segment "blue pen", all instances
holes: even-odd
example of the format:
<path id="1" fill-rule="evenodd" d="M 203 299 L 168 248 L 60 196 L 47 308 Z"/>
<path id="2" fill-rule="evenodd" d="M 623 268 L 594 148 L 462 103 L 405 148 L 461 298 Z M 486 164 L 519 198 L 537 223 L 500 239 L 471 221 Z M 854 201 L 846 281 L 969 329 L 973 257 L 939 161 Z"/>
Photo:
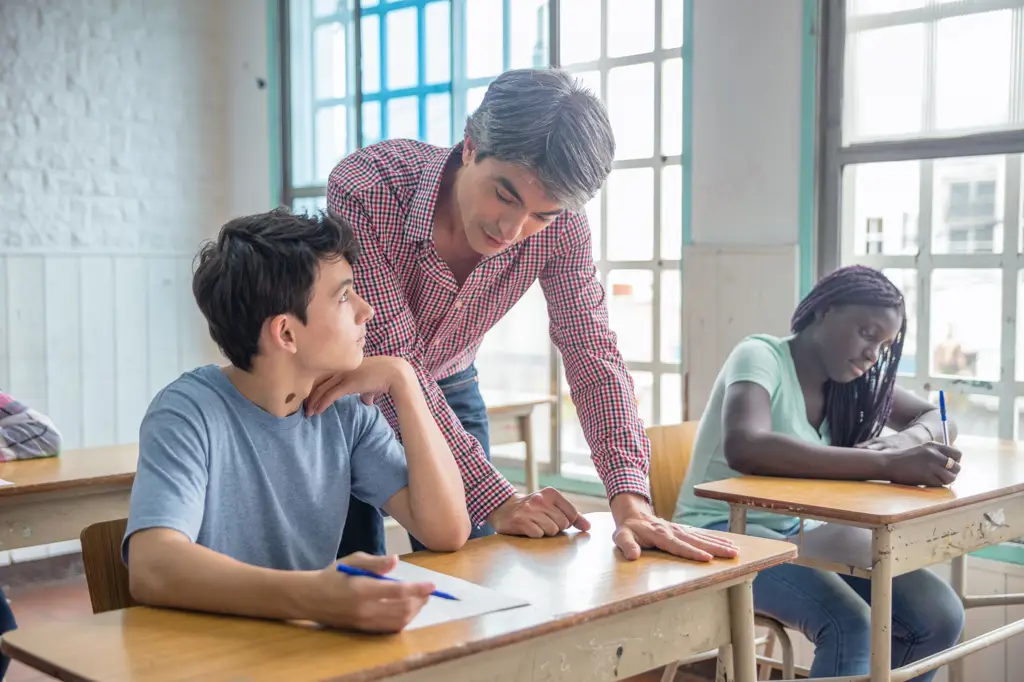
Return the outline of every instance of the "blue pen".
<path id="1" fill-rule="evenodd" d="M 337 571 L 353 576 L 367 577 L 369 578 L 399 582 L 397 579 L 377 574 L 367 570 L 354 567 L 344 564 L 336 564 Z M 457 598 L 449 594 L 436 590 L 430 594 L 437 597 L 449 600 L 458 601 Z"/>
<path id="2" fill-rule="evenodd" d="M 940 389 L 939 394 L 939 402 L 942 432 L 943 444 L 948 446 L 949 442 L 947 422 L 946 408 L 944 396 L 944 392 Z"/>

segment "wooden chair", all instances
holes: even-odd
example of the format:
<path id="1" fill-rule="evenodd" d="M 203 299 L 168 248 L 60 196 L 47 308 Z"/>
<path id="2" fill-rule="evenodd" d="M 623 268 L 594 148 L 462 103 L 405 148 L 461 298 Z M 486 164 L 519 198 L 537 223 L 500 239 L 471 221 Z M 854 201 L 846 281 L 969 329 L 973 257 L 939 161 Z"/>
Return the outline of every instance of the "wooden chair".
<path id="1" fill-rule="evenodd" d="M 92 524 L 81 533 L 82 557 L 91 602 L 94 613 L 98 613 L 125 608 L 136 605 L 130 594 L 128 570 L 121 558 L 121 544 L 127 525 L 127 518 Z"/>
<path id="2" fill-rule="evenodd" d="M 652 446 L 649 470 L 649 480 L 653 507 L 656 515 L 662 519 L 672 520 L 678 496 L 690 463 L 699 421 L 689 421 L 678 424 L 648 427 L 647 434 Z M 781 667 L 784 679 L 795 678 L 792 645 L 783 625 L 774 619 L 761 615 L 755 615 L 755 621 L 757 625 L 767 628 L 769 633 L 765 643 L 765 655 L 762 659 L 760 676 L 769 680 L 772 667 Z M 674 678 L 679 665 L 713 657 L 718 654 L 711 652 L 707 654 L 666 666 L 662 682 L 671 682 Z M 783 654 L 781 663 L 770 658 L 777 640 Z"/>

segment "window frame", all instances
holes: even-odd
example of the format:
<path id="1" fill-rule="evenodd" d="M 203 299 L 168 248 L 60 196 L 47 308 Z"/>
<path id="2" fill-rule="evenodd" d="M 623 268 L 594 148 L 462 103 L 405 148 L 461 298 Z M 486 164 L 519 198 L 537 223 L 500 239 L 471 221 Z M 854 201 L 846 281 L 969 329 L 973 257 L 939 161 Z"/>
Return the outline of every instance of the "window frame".
<path id="1" fill-rule="evenodd" d="M 900 376 L 902 386 L 926 396 L 940 385 L 959 394 L 999 397 L 998 438 L 1007 440 L 1017 438 L 1018 404 L 1024 397 L 1024 382 L 1016 379 L 1017 308 L 1021 273 L 1024 269 L 1024 252 L 1021 248 L 1021 185 L 1024 132 L 1019 128 L 942 136 L 844 143 L 842 127 L 849 103 L 844 101 L 845 54 L 848 24 L 846 0 L 820 3 L 821 28 L 826 39 L 819 41 L 819 130 L 816 269 L 819 277 L 844 264 L 856 262 L 878 268 L 916 270 L 917 300 L 916 366 L 914 376 Z M 948 377 L 931 374 L 931 276 L 937 269 L 997 269 L 1001 274 L 1000 378 L 995 381 L 958 377 L 955 386 Z M 933 253 L 932 235 L 936 160 L 1000 155 L 1005 158 L 1005 176 L 1002 253 Z M 852 206 L 843 204 L 844 168 L 860 163 L 919 161 L 921 165 L 917 233 L 918 253 L 913 255 L 853 254 L 853 230 L 842 230 L 851 221 Z M 924 129 L 929 132 L 934 125 L 936 26 L 939 19 L 1006 9 L 1016 9 L 1014 29 L 1024 34 L 1024 0 L 980 0 L 965 11 L 959 4 L 940 4 L 931 0 L 922 8 L 856 18 L 855 22 L 861 30 L 927 22 L 925 46 Z M 1024 67 L 1018 67 L 1014 87 L 1010 91 L 1010 125 L 1024 122 Z"/>

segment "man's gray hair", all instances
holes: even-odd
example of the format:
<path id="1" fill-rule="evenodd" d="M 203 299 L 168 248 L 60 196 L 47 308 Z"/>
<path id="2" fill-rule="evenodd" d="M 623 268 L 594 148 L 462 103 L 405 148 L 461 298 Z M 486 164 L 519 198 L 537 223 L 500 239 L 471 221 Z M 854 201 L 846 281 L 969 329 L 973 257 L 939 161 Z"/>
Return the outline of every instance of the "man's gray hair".
<path id="1" fill-rule="evenodd" d="M 615 147 L 611 125 L 605 108 L 592 92 L 565 71 L 554 69 L 519 69 L 505 72 L 489 85 L 481 105 L 468 117 L 465 132 L 477 147 L 477 160 L 492 156 L 501 161 L 522 166 L 535 173 L 552 201 L 572 211 L 580 211 L 597 193 L 611 171 Z"/>

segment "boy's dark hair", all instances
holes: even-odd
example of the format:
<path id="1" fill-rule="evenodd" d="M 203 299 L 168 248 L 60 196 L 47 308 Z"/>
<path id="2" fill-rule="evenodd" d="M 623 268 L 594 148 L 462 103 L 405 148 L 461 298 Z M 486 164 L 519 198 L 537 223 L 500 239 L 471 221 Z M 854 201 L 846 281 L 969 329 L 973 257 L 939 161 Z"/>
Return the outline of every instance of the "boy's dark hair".
<path id="1" fill-rule="evenodd" d="M 902 317 L 901 327 L 894 340 L 888 348 L 882 350 L 878 359 L 868 372 L 848 383 L 826 382 L 825 408 L 833 445 L 850 447 L 880 435 L 891 414 L 895 381 L 906 333 L 907 323 L 904 298 L 901 292 L 882 272 L 865 266 L 854 265 L 838 269 L 821 279 L 799 305 L 791 320 L 792 333 L 799 333 L 812 324 L 819 314 L 834 306 L 857 304 L 898 309 Z"/>
<path id="2" fill-rule="evenodd" d="M 267 319 L 280 314 L 293 314 L 304 324 L 321 262 L 335 262 L 343 258 L 353 265 L 359 256 L 359 245 L 349 224 L 340 216 L 323 212 L 308 214 L 293 214 L 284 207 L 269 212 L 233 219 L 222 227 L 216 240 L 208 241 L 199 252 L 193 276 L 193 295 L 208 324 L 210 335 L 233 365 L 245 371 L 251 370 L 262 327 Z"/>

